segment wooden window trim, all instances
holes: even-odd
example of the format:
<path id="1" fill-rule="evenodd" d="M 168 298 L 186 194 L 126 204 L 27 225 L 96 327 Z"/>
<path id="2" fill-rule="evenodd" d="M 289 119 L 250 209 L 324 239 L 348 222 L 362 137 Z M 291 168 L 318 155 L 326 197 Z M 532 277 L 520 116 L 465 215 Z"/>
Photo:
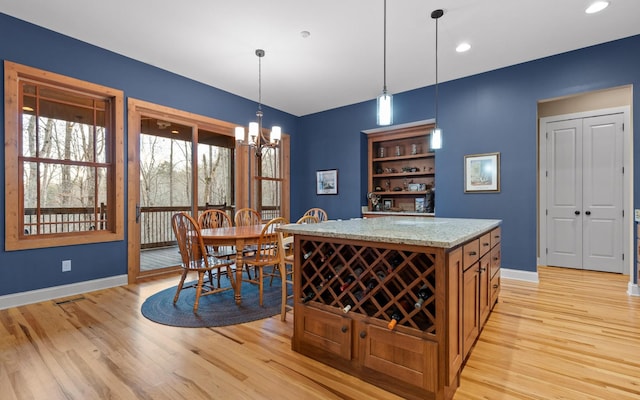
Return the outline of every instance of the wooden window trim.
<path id="1" fill-rule="evenodd" d="M 9 251 L 114 241 L 124 240 L 124 95 L 122 91 L 11 62 L 4 61 L 5 93 L 5 250 Z M 110 188 L 113 192 L 109 194 L 113 202 L 109 210 L 114 217 L 109 231 L 84 232 L 73 234 L 68 233 L 57 235 L 36 235 L 29 237 L 20 237 L 19 232 L 20 222 L 18 212 L 22 194 L 19 175 L 19 120 L 20 116 L 19 103 L 19 79 L 29 79 L 67 89 L 76 89 L 84 92 L 112 98 L 114 105 L 114 136 L 113 143 L 114 179 Z"/>

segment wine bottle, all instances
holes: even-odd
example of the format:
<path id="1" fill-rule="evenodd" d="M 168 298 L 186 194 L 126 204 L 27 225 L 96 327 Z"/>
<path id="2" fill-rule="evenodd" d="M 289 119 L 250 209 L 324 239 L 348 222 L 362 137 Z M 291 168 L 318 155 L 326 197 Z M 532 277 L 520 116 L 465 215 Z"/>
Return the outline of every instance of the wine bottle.
<path id="1" fill-rule="evenodd" d="M 385 279 L 386 275 L 384 271 L 380 269 L 380 270 L 376 271 L 376 276 L 379 278 L 372 277 L 368 280 L 366 286 L 365 293 L 369 293 L 377 285 L 379 281 L 383 281 Z"/>
<path id="2" fill-rule="evenodd" d="M 341 291 L 345 291 L 352 283 L 356 281 L 357 277 L 362 273 L 362 268 L 357 268 L 352 272 L 355 274 L 350 275 L 346 278 L 344 283 L 340 288 Z"/>
<path id="3" fill-rule="evenodd" d="M 354 303 L 351 299 L 347 299 L 347 303 L 343 309 L 343 313 L 347 313 L 351 310 L 354 305 Z M 356 301 L 360 301 L 364 295 L 362 291 L 360 290 L 354 292 L 353 295 L 356 299 Z"/>
<path id="4" fill-rule="evenodd" d="M 310 301 L 314 298 L 315 298 L 315 292 L 311 291 L 310 291 L 303 297 L 302 302 L 302 303 L 306 303 Z"/>
<path id="5" fill-rule="evenodd" d="M 312 254 L 312 251 L 310 251 L 308 252 L 303 255 L 303 259 L 305 259 L 305 260 L 309 258 Z"/>
<path id="6" fill-rule="evenodd" d="M 421 308 L 423 304 L 431 295 L 431 291 L 425 283 L 418 291 L 417 294 L 419 299 L 415 304 L 415 308 L 417 309 Z"/>
<path id="7" fill-rule="evenodd" d="M 389 260 L 389 264 L 388 273 L 392 273 L 402 262 L 402 257 L 399 255 L 397 254 Z"/>
<path id="8" fill-rule="evenodd" d="M 334 252 L 333 248 L 329 248 L 328 250 L 321 253 L 321 262 L 325 262 Z"/>
<path id="9" fill-rule="evenodd" d="M 397 324 L 402 318 L 402 314 L 396 309 L 394 309 L 391 315 L 391 319 L 387 326 L 389 330 L 393 330 Z"/>

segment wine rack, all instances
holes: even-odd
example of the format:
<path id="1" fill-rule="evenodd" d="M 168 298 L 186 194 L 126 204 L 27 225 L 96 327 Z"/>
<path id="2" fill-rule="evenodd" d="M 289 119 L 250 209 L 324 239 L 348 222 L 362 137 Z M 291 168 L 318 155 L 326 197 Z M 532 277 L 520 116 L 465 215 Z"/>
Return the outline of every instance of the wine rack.
<path id="1" fill-rule="evenodd" d="M 451 248 L 409 245 L 397 243 L 368 241 L 355 234 L 342 234 L 334 237 L 303 233 L 295 235 L 294 314 L 293 350 L 391 391 L 406 399 L 420 399 L 451 400 L 459 383 L 460 370 L 498 296 L 500 273 L 500 227 L 489 231 L 480 231 Z"/>
<path id="2" fill-rule="evenodd" d="M 378 247 L 351 244 L 301 240 L 301 251 L 304 255 L 299 269 L 301 277 L 300 291 L 303 301 L 309 305 L 316 303 L 342 310 L 345 314 L 354 313 L 389 322 L 396 316 L 398 325 L 436 335 L 436 304 L 435 297 L 436 281 L 435 254 L 427 252 L 414 252 Z"/>

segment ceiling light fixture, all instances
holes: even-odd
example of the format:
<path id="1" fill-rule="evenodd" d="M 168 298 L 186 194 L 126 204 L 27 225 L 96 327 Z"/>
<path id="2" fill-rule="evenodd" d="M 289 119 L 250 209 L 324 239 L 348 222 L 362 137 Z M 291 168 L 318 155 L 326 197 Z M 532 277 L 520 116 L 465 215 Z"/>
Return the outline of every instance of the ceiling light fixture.
<path id="1" fill-rule="evenodd" d="M 609 1 L 595 1 L 584 11 L 588 14 L 591 14 L 599 12 L 603 10 L 608 7 L 609 3 Z"/>
<path id="2" fill-rule="evenodd" d="M 435 36 L 435 111 L 434 128 L 431 134 L 430 148 L 434 150 L 442 148 L 442 132 L 438 125 L 438 19 L 443 16 L 444 12 L 442 9 L 436 9 L 431 14 L 431 18 L 435 19 L 436 23 Z"/>
<path id="3" fill-rule="evenodd" d="M 386 31 L 387 21 L 386 0 L 384 0 L 383 34 L 384 38 L 383 45 L 383 92 L 377 99 L 377 124 L 381 126 L 389 125 L 393 123 L 393 96 L 387 93 L 386 76 Z"/>
<path id="4" fill-rule="evenodd" d="M 248 146 L 255 148 L 257 158 L 262 155 L 262 150 L 277 147 L 281 139 L 281 128 L 278 126 L 272 126 L 268 140 L 264 135 L 262 123 L 263 114 L 261 104 L 261 59 L 265 56 L 265 51 L 261 49 L 256 49 L 255 53 L 258 58 L 259 62 L 258 87 L 259 85 L 258 96 L 258 108 L 256 113 L 257 121 L 249 123 L 248 139 L 245 135 L 245 131 L 244 127 L 239 126 L 235 128 L 235 138 L 238 144 Z"/>

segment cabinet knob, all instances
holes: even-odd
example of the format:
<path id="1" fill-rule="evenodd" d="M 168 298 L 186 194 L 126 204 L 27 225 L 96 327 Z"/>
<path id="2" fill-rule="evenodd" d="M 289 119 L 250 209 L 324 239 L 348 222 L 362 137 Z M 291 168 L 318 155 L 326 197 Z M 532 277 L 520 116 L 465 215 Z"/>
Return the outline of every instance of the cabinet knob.
<path id="1" fill-rule="evenodd" d="M 364 339 L 367 336 L 366 331 L 361 331 L 359 335 L 360 337 L 360 338 Z"/>
<path id="2" fill-rule="evenodd" d="M 486 242 L 482 244 L 484 245 L 483 246 L 487 247 L 488 246 L 491 244 Z"/>
<path id="3" fill-rule="evenodd" d="M 498 284 L 494 284 L 493 287 L 495 289 L 496 289 L 500 286 Z"/>
<path id="4" fill-rule="evenodd" d="M 480 267 L 479 270 L 481 272 L 485 272 L 486 270 L 486 268 L 484 267 Z"/>
<path id="5" fill-rule="evenodd" d="M 575 211 L 574 212 L 575 215 L 579 215 L 580 213 L 581 212 L 577 210 Z"/>
<path id="6" fill-rule="evenodd" d="M 478 253 L 474 251 L 472 251 L 468 253 L 469 255 L 474 256 Z"/>
<path id="7" fill-rule="evenodd" d="M 344 324 L 341 328 L 342 333 L 346 333 L 348 331 L 348 327 L 345 325 Z"/>

